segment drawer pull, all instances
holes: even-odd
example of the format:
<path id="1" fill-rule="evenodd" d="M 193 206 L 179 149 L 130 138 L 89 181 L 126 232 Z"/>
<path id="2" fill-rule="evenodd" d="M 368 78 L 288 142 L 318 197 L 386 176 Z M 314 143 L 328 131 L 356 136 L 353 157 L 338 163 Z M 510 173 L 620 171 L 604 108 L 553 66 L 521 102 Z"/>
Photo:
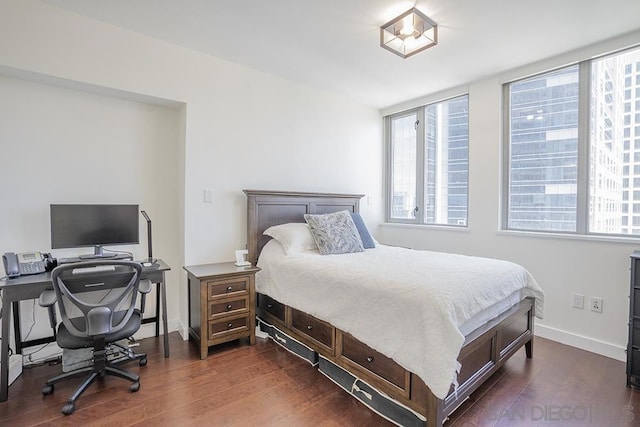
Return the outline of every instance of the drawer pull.
<path id="1" fill-rule="evenodd" d="M 231 329 L 233 327 L 233 323 L 228 323 L 228 326 L 227 324 L 228 329 Z"/>
<path id="2" fill-rule="evenodd" d="M 269 309 L 273 307 L 273 304 L 267 304 L 267 308 L 269 308 Z"/>
<path id="3" fill-rule="evenodd" d="M 232 309 L 232 305 L 230 304 L 229 303 L 226 307 L 227 310 L 231 310 Z"/>
<path id="4" fill-rule="evenodd" d="M 227 292 L 231 292 L 233 288 L 231 287 L 233 286 L 229 286 L 226 288 Z"/>
<path id="5" fill-rule="evenodd" d="M 311 325 L 306 325 L 308 326 L 306 327 L 308 331 L 309 329 L 309 331 L 313 329 L 313 326 Z"/>
<path id="6" fill-rule="evenodd" d="M 366 360 L 368 363 L 372 363 L 374 359 L 374 357 L 372 356 L 368 356 L 366 359 Z"/>

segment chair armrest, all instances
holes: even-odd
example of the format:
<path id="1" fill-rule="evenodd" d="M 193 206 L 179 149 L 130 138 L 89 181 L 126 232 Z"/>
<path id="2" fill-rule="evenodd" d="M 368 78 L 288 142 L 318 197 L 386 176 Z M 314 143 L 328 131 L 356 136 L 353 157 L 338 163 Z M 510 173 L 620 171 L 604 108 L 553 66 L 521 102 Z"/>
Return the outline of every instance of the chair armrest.
<path id="1" fill-rule="evenodd" d="M 56 295 L 54 291 L 52 290 L 45 290 L 40 294 L 38 302 L 40 306 L 43 307 L 49 307 L 55 304 L 56 302 Z"/>
<path id="2" fill-rule="evenodd" d="M 57 320 L 55 308 L 55 304 L 57 300 L 56 293 L 52 290 L 44 290 L 40 295 L 38 301 L 40 306 L 48 309 L 49 320 L 51 328 L 54 330 L 54 336 L 55 334 L 55 329 L 57 325 Z"/>
<path id="3" fill-rule="evenodd" d="M 139 281 L 139 292 L 143 294 L 146 294 L 150 292 L 151 291 L 151 287 L 152 285 L 150 280 L 148 279 L 144 279 Z"/>
<path id="4" fill-rule="evenodd" d="M 139 291 L 141 295 L 140 312 L 144 314 L 146 303 L 146 294 L 148 294 L 151 290 L 152 282 L 148 279 L 143 279 L 145 280 L 140 280 L 139 285 Z"/>

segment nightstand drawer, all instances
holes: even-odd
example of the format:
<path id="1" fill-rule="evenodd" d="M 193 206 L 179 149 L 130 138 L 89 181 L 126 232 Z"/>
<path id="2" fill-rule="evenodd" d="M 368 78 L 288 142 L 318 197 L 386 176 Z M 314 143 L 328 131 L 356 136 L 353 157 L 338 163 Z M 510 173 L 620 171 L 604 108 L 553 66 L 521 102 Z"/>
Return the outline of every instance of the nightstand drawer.
<path id="1" fill-rule="evenodd" d="M 228 295 L 239 294 L 241 293 L 248 294 L 249 284 L 249 277 L 241 277 L 239 278 L 235 278 L 216 281 L 208 281 L 207 284 L 208 299 L 210 300 Z"/>
<path id="2" fill-rule="evenodd" d="M 298 310 L 292 309 L 292 328 L 301 334 L 309 337 L 315 341 L 327 347 L 333 353 L 335 336 L 335 329 L 330 324 Z"/>
<path id="3" fill-rule="evenodd" d="M 385 380 L 404 390 L 408 388 L 407 380 L 408 376 L 407 371 L 391 359 L 374 350 L 357 340 L 349 334 L 342 333 L 342 357 L 379 376 Z"/>
<path id="4" fill-rule="evenodd" d="M 240 299 L 216 300 L 210 301 L 208 315 L 209 313 L 209 319 L 213 319 L 218 317 L 231 315 L 234 314 L 238 314 L 249 311 L 249 300 L 248 296 Z"/>
<path id="5" fill-rule="evenodd" d="M 216 321 L 209 322 L 209 340 L 212 340 L 216 338 L 221 335 L 241 332 L 248 331 L 250 323 L 248 315 L 241 317 L 229 319 L 227 318 Z"/>

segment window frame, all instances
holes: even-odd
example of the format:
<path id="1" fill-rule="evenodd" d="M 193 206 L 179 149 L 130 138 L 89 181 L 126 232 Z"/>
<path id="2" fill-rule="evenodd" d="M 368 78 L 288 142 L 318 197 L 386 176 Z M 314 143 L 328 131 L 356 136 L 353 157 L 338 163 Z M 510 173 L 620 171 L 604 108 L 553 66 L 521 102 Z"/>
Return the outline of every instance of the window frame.
<path id="1" fill-rule="evenodd" d="M 590 134 L 591 88 L 591 68 L 593 62 L 625 53 L 629 51 L 640 49 L 640 44 L 604 54 L 584 60 L 567 64 L 506 82 L 502 86 L 502 165 L 500 223 L 501 231 L 531 233 L 543 235 L 589 236 L 600 237 L 634 239 L 640 239 L 640 235 L 634 234 L 597 232 L 589 230 L 589 208 L 590 192 L 589 161 L 591 153 Z M 510 88 L 512 84 L 578 65 L 578 117 L 577 154 L 576 231 L 539 230 L 509 227 L 511 192 L 511 115 Z M 623 115 L 629 113 L 623 108 Z"/>
<path id="2" fill-rule="evenodd" d="M 423 214 L 418 210 L 419 215 L 414 215 L 414 218 L 397 218 L 392 216 L 393 210 L 393 176 L 394 154 L 392 143 L 392 120 L 399 119 L 413 115 L 419 123 L 421 115 L 424 113 L 424 106 L 422 106 L 385 116 L 385 136 L 387 153 L 386 178 L 386 191 L 387 197 L 386 222 L 394 223 L 415 224 L 420 224 L 419 219 Z M 416 183 L 415 192 L 417 205 L 421 206 L 423 202 L 424 160 L 424 145 L 419 143 L 421 136 L 420 128 L 425 126 L 416 125 Z"/>
<path id="3" fill-rule="evenodd" d="M 467 164 L 470 164 L 469 147 L 469 92 L 465 92 L 433 100 L 419 106 L 384 116 L 384 131 L 386 158 L 385 173 L 386 171 L 385 188 L 386 199 L 385 222 L 395 224 L 411 224 L 429 227 L 449 227 L 457 229 L 468 229 L 469 225 L 469 172 L 467 169 L 466 217 L 464 225 L 426 222 L 425 196 L 426 172 L 425 158 L 426 142 L 426 112 L 428 107 L 434 105 L 465 97 L 467 101 Z M 392 120 L 412 115 L 415 117 L 417 122 L 416 127 L 416 185 L 415 192 L 416 210 L 413 218 L 393 217 L 393 178 L 394 154 L 392 136 Z"/>

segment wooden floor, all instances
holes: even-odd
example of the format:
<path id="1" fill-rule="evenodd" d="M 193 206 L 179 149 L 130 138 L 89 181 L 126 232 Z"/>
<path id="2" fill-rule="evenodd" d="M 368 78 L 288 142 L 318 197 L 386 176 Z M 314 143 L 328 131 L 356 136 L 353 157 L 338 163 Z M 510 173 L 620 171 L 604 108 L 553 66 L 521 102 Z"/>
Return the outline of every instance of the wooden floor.
<path id="1" fill-rule="evenodd" d="M 143 340 L 140 348 L 148 353 L 149 364 L 143 368 L 132 362 L 127 368 L 141 374 L 140 392 L 130 393 L 127 381 L 112 377 L 96 382 L 78 401 L 76 413 L 64 417 L 59 410 L 78 383 L 74 380 L 57 385 L 54 395 L 42 396 L 41 389 L 46 379 L 61 371 L 61 365 L 28 368 L 9 389 L 9 401 L 0 403 L 0 426 L 70 425 L 79 426 L 104 425 L 127 426 L 385 426 L 389 423 L 352 398 L 308 364 L 270 341 L 261 339 L 253 347 L 242 341 L 211 348 L 208 360 L 200 361 L 195 344 L 183 341 L 177 333 L 171 333 L 171 358 L 163 358 L 161 339 L 150 338 Z M 536 337 L 533 360 L 526 360 L 523 348 L 481 388 L 453 414 L 445 426 L 586 426 L 640 426 L 640 392 L 625 388 L 625 365 L 621 362 Z"/>

